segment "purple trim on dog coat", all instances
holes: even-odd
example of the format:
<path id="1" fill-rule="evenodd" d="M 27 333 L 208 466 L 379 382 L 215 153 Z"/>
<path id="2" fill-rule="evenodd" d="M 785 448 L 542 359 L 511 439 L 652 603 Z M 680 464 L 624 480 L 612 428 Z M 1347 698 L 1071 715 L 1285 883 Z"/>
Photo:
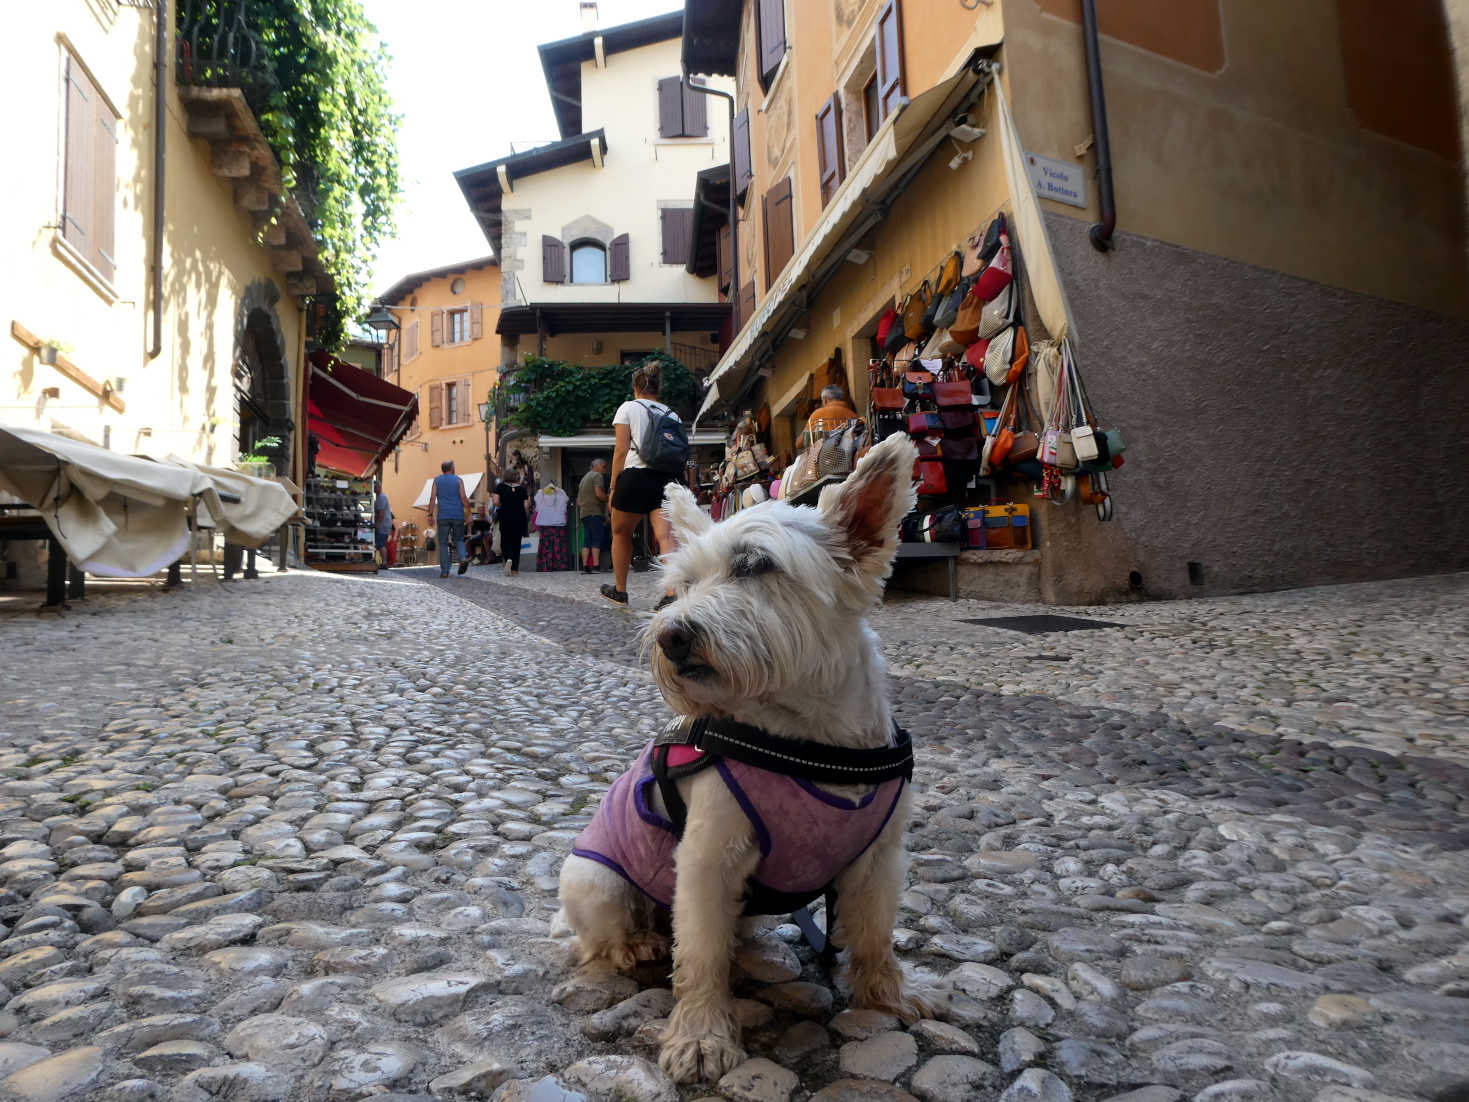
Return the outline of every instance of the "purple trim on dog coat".
<path id="1" fill-rule="evenodd" d="M 715 758 L 713 765 L 751 824 L 763 858 L 751 878 L 755 895 L 814 898 L 878 838 L 897 806 L 905 782 L 901 777 L 882 783 L 855 802 L 833 795 L 810 783 L 725 758 Z M 650 798 L 657 785 L 651 762 L 654 745 L 651 741 L 642 751 L 633 767 L 614 781 L 591 823 L 574 840 L 573 853 L 610 867 L 660 905 L 672 906 L 675 878 L 674 853 L 678 843 L 672 822 L 656 812 Z"/>

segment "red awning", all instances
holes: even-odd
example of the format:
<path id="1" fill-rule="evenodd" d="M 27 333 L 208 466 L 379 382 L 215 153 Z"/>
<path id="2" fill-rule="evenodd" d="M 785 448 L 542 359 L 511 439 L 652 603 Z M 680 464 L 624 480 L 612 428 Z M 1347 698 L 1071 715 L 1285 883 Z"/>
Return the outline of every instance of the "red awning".
<path id="1" fill-rule="evenodd" d="M 416 395 L 381 379 L 356 366 L 319 350 L 308 355 L 310 373 L 307 409 L 309 431 L 318 436 L 317 464 L 356 477 L 365 475 L 390 452 L 415 421 L 418 405 Z"/>

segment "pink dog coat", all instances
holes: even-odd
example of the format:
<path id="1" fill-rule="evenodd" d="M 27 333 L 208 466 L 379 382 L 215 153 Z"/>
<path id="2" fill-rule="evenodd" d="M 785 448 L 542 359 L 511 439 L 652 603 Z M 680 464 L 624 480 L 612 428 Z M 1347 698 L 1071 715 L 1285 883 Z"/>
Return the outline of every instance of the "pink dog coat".
<path id="1" fill-rule="evenodd" d="M 688 745 L 668 747 L 670 775 L 686 775 L 712 764 L 750 822 L 763 857 L 750 880 L 746 914 L 780 914 L 797 909 L 821 895 L 826 887 L 875 841 L 898 805 L 906 778 L 883 780 L 856 802 L 836 796 L 803 779 L 778 773 Z M 633 767 L 614 781 L 591 823 L 575 839 L 572 852 L 614 870 L 663 907 L 672 906 L 678 838 L 674 823 L 659 813 L 651 798 L 659 783 L 653 769 L 656 740 L 645 746 Z"/>

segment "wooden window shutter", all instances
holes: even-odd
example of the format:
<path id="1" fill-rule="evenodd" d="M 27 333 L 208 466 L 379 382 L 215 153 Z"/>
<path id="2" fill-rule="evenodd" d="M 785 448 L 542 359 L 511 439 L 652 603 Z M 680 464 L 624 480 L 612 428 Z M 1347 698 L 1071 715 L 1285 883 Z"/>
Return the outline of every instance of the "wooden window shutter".
<path id="1" fill-rule="evenodd" d="M 702 137 L 708 134 L 707 109 L 707 96 L 693 87 L 684 87 L 682 91 L 682 134 L 686 137 Z"/>
<path id="2" fill-rule="evenodd" d="M 630 280 L 630 252 L 629 235 L 625 233 L 614 238 L 610 244 L 609 257 L 609 281 L 615 283 Z"/>
<path id="3" fill-rule="evenodd" d="M 735 331 L 738 332 L 752 317 L 755 311 L 756 299 L 756 282 L 752 279 L 741 288 L 736 305 L 736 322 Z"/>
<path id="4" fill-rule="evenodd" d="M 770 288 L 792 256 L 794 249 L 794 233 L 791 178 L 787 176 L 767 192 L 763 199 L 764 215 L 766 274 L 766 288 Z"/>
<path id="5" fill-rule="evenodd" d="M 559 238 L 547 235 L 542 235 L 543 281 L 550 283 L 562 283 L 566 281 L 566 248 Z"/>
<path id="6" fill-rule="evenodd" d="M 731 229 L 727 222 L 717 231 L 717 268 L 718 290 L 727 293 L 731 283 Z"/>
<path id="7" fill-rule="evenodd" d="M 680 78 L 675 76 L 659 79 L 658 87 L 659 134 L 662 138 L 683 137 L 683 97 Z"/>
<path id="8" fill-rule="evenodd" d="M 475 303 L 470 306 L 469 311 L 470 340 L 477 340 L 483 338 L 483 327 L 482 308 L 481 304 Z"/>
<path id="9" fill-rule="evenodd" d="M 688 208 L 665 208 L 660 211 L 662 238 L 662 262 L 666 264 L 686 264 L 688 259 L 689 245 L 692 217 L 692 210 Z"/>
<path id="10" fill-rule="evenodd" d="M 733 167 L 736 198 L 742 201 L 752 180 L 752 166 L 749 121 L 749 113 L 747 109 L 740 111 L 735 118 L 733 128 Z"/>
<path id="11" fill-rule="evenodd" d="M 876 19 L 874 42 L 877 76 L 877 92 L 881 119 L 885 119 L 895 110 L 905 93 L 902 24 L 899 0 L 889 0 Z"/>
<path id="12" fill-rule="evenodd" d="M 95 102 L 97 97 L 89 79 L 74 58 L 68 57 L 66 72 L 67 95 L 65 173 L 63 201 L 63 237 L 89 260 L 92 254 L 92 221 L 95 214 L 95 190 L 93 174 L 94 147 L 92 133 L 95 120 Z"/>
<path id="13" fill-rule="evenodd" d="M 816 116 L 818 132 L 819 178 L 823 208 L 845 178 L 845 172 L 841 106 L 838 94 L 834 93 Z"/>
<path id="14" fill-rule="evenodd" d="M 429 388 L 429 428 L 434 429 L 439 428 L 443 422 L 443 386 L 439 383 L 430 383 Z"/>
<path id="15" fill-rule="evenodd" d="M 786 32 L 784 16 L 784 0 L 758 0 L 758 17 L 759 73 L 762 86 L 768 86 L 785 53 L 786 47 Z"/>
<path id="16" fill-rule="evenodd" d="M 432 347 L 440 347 L 444 340 L 444 311 L 440 309 L 433 309 L 430 316 L 430 342 Z"/>
<path id="17" fill-rule="evenodd" d="M 93 165 L 94 211 L 92 225 L 92 251 L 90 259 L 109 283 L 114 280 L 116 268 L 114 249 L 114 214 L 117 196 L 116 168 L 117 122 L 109 105 L 98 94 L 94 99 L 96 110 L 94 130 L 95 154 Z"/>

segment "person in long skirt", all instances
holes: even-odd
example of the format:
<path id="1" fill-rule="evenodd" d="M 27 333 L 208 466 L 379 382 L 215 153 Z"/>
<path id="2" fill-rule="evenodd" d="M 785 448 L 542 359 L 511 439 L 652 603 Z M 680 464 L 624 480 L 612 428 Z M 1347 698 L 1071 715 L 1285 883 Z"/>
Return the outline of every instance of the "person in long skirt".
<path id="1" fill-rule="evenodd" d="M 512 467 L 494 489 L 498 508 L 497 517 L 501 540 L 501 551 L 507 575 L 516 576 L 519 572 L 521 545 L 527 531 L 527 494 L 521 470 Z"/>

